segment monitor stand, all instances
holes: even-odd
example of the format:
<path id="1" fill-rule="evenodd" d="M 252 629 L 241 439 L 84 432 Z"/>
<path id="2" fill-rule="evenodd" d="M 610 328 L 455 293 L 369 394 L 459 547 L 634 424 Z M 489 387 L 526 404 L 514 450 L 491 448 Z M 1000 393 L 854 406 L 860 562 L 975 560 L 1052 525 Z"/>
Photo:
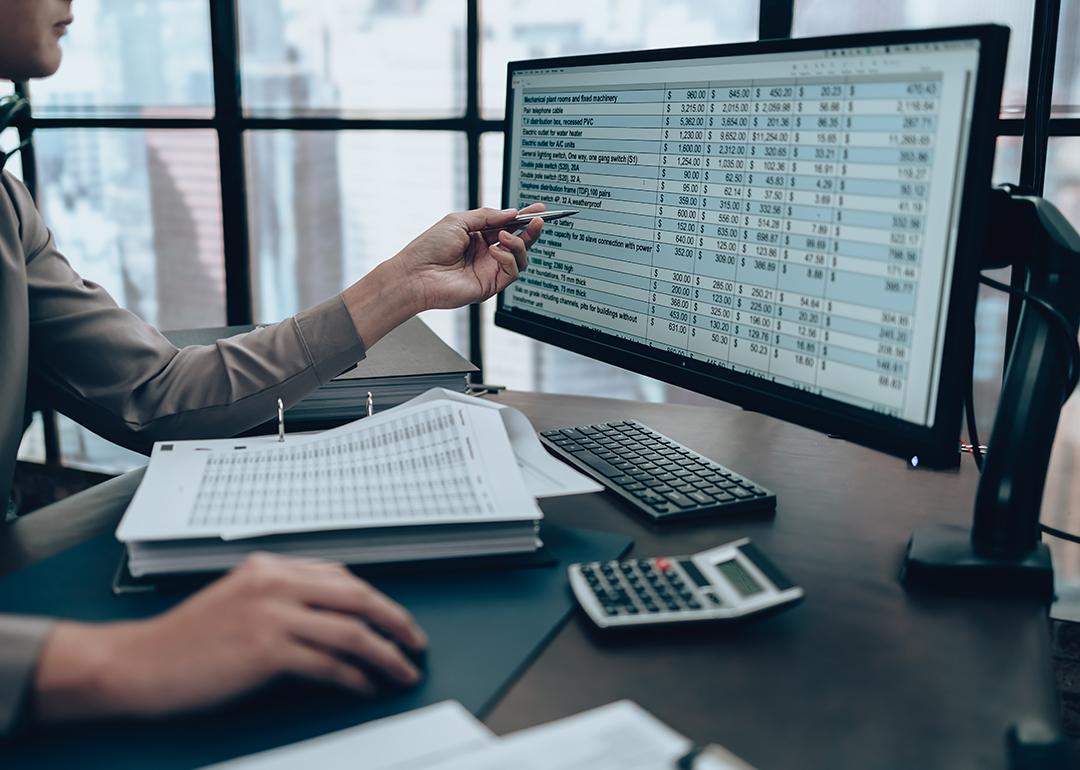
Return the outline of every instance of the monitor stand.
<path id="1" fill-rule="evenodd" d="M 911 538 L 900 578 L 911 589 L 991 595 L 1018 594 L 1040 597 L 1049 602 L 1053 596 L 1053 574 L 1049 550 L 1040 540 L 1039 518 L 1046 471 L 1064 397 L 1072 343 L 1041 309 L 1028 302 L 1023 308 L 1002 387 L 1001 396 L 977 492 L 972 528 L 937 526 L 917 529 Z M 1012 266 L 1028 269 L 1027 291 L 1055 306 L 1075 328 L 1080 314 L 1080 236 L 1054 206 L 1040 197 L 1018 194 L 1014 188 L 1002 187 L 992 190 L 989 217 L 991 227 L 983 269 Z"/>

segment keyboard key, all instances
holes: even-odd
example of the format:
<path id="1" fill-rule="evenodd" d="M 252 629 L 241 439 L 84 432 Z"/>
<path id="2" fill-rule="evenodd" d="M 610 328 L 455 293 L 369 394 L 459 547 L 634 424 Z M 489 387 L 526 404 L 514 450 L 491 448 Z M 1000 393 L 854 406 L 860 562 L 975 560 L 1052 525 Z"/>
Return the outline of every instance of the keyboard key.
<path id="1" fill-rule="evenodd" d="M 702 505 L 708 505 L 713 503 L 713 498 L 710 496 L 700 491 L 695 490 L 695 491 L 687 493 L 688 497 Z"/>
<path id="2" fill-rule="evenodd" d="M 681 508 L 689 508 L 696 507 L 697 504 L 683 493 L 674 490 L 663 495 L 670 501 Z"/>
<path id="3" fill-rule="evenodd" d="M 647 489 L 644 485 L 636 481 L 631 481 L 623 484 L 623 488 L 628 491 L 633 492 L 641 491 Z"/>

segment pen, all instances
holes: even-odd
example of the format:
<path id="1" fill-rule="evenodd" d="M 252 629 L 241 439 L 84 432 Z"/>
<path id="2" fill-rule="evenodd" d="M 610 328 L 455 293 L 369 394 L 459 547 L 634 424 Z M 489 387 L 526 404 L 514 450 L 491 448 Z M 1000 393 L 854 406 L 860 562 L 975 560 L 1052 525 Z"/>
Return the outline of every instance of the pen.
<path id="1" fill-rule="evenodd" d="M 278 398 L 277 401 L 278 438 L 278 442 L 281 443 L 285 441 L 284 407 L 282 399 Z"/>
<path id="2" fill-rule="evenodd" d="M 510 229 L 514 229 L 526 226 L 534 219 L 539 218 L 545 221 L 552 221 L 572 216 L 580 212 L 577 210 L 569 209 L 559 210 L 543 211 L 532 214 L 527 214 L 519 215 L 513 220 L 504 225 L 497 227 L 485 228 L 475 232 L 489 232 L 497 230 Z"/>

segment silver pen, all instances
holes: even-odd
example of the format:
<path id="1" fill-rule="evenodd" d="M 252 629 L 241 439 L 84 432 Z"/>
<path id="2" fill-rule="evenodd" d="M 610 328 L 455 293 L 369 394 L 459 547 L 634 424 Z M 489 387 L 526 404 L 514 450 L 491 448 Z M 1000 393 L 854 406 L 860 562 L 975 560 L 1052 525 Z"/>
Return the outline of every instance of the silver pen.
<path id="1" fill-rule="evenodd" d="M 285 440 L 285 434 L 284 411 L 283 400 L 279 397 L 277 400 L 278 437 L 278 442 L 282 444 Z"/>
<path id="2" fill-rule="evenodd" d="M 580 210 L 566 209 L 560 210 L 542 211 L 531 214 L 521 214 L 509 222 L 501 226 L 481 229 L 475 232 L 490 232 L 498 230 L 508 230 L 515 229 L 527 226 L 534 219 L 539 218 L 547 222 L 569 217 L 579 213 Z"/>

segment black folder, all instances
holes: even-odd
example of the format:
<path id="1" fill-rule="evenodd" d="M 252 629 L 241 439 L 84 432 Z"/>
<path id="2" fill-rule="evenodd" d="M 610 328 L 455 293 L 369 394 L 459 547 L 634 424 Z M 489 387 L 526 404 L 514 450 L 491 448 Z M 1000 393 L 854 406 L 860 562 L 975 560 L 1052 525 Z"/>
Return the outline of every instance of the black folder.
<path id="1" fill-rule="evenodd" d="M 467 386 L 467 377 L 478 369 L 443 341 L 420 318 L 415 317 L 395 328 L 368 350 L 365 359 L 336 377 L 300 401 L 285 413 L 292 431 L 327 427 L 360 418 L 366 414 L 367 394 L 371 392 L 375 411 L 380 411 L 394 407 L 434 387 L 464 392 Z M 256 327 L 251 325 L 169 331 L 164 334 L 175 346 L 203 345 L 251 331 Z M 273 432 L 277 426 L 268 424 L 255 433 Z"/>

